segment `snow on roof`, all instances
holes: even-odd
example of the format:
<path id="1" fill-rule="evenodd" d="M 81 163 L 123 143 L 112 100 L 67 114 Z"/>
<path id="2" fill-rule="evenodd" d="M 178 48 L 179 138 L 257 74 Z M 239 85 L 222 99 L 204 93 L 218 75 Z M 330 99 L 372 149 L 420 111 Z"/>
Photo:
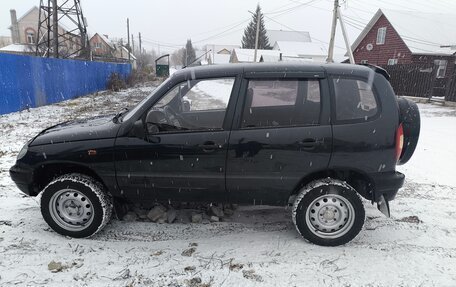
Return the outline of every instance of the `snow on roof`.
<path id="1" fill-rule="evenodd" d="M 32 46 L 27 44 L 11 44 L 0 49 L 0 51 L 5 52 L 17 52 L 22 53 L 29 52 L 34 52 L 34 50 Z"/>
<path id="2" fill-rule="evenodd" d="M 242 48 L 238 45 L 225 45 L 211 44 L 207 44 L 204 49 L 208 51 L 211 50 L 215 53 L 217 53 L 225 49 L 231 52 L 234 49 Z"/>
<path id="3" fill-rule="evenodd" d="M 413 54 L 434 54 L 451 55 L 455 53 L 456 49 L 451 49 L 451 47 L 443 48 L 440 46 L 452 46 L 456 45 L 456 16 L 448 14 L 426 13 L 407 11 L 397 11 L 393 10 L 379 9 L 352 45 L 352 50 L 355 50 L 367 34 L 382 15 L 386 17 Z"/>
<path id="4" fill-rule="evenodd" d="M 121 46 L 122 50 L 126 53 L 127 57 L 126 55 L 126 59 L 128 59 L 128 54 L 129 52 L 127 48 L 123 46 Z M 136 60 L 137 58 L 132 54 L 134 53 L 130 53 L 130 55 L 131 59 Z"/>
<path id="5" fill-rule="evenodd" d="M 321 44 L 317 43 L 307 42 L 285 41 L 277 41 L 273 48 L 275 50 L 279 50 L 284 55 L 310 56 L 324 56 L 327 54 L 327 50 L 325 46 Z"/>
<path id="6" fill-rule="evenodd" d="M 95 34 L 92 38 L 96 36 L 97 34 L 102 40 L 103 41 L 112 49 L 115 49 L 115 47 L 113 43 L 108 38 L 102 34 L 98 33 L 95 33 Z"/>
<path id="7" fill-rule="evenodd" d="M 210 54 L 209 57 L 211 61 L 212 64 L 228 64 L 230 61 L 231 54 L 213 54 L 215 55 Z"/>
<path id="8" fill-rule="evenodd" d="M 300 62 L 309 63 L 314 62 L 314 60 L 310 58 L 305 58 L 294 56 L 282 56 L 282 59 L 280 59 L 280 56 L 264 55 L 262 55 L 260 59 L 260 62 L 281 62 L 279 61 L 286 62 Z"/>
<path id="9" fill-rule="evenodd" d="M 269 40 L 269 44 L 272 46 L 278 41 L 285 41 L 304 42 L 311 42 L 311 40 L 310 33 L 306 31 L 293 31 L 271 30 L 267 30 L 266 33 Z"/>
<path id="10" fill-rule="evenodd" d="M 292 57 L 284 56 L 283 58 L 282 56 L 282 61 L 285 62 L 296 62 L 309 63 L 313 63 L 315 62 L 314 59 L 306 58 L 296 57 Z"/>
<path id="11" fill-rule="evenodd" d="M 343 54 L 340 54 L 336 53 L 333 55 L 333 59 L 335 63 L 341 63 L 347 60 L 348 60 L 348 56 L 347 56 Z"/>
<path id="12" fill-rule="evenodd" d="M 254 62 L 254 55 L 255 49 L 234 49 L 233 51 L 236 55 L 239 62 Z M 280 55 L 280 51 L 276 50 L 264 50 L 258 49 L 257 52 L 257 62 L 259 62 L 261 56 L 265 56 L 263 55 L 270 56 L 275 56 L 279 57 Z"/>

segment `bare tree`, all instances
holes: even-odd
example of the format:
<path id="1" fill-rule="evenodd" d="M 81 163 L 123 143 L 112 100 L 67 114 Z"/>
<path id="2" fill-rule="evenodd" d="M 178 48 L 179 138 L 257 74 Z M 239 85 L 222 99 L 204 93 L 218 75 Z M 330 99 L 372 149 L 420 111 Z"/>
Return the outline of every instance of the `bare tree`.
<path id="1" fill-rule="evenodd" d="M 151 50 L 149 51 L 142 51 L 144 52 L 140 54 L 138 53 L 136 54 L 138 66 L 141 67 L 153 66 L 156 58 L 157 58 L 157 54 L 155 50 Z"/>
<path id="2" fill-rule="evenodd" d="M 185 48 L 180 48 L 182 49 L 175 50 L 171 55 L 170 59 L 171 65 L 175 67 L 178 66 L 182 66 L 184 65 L 183 60 L 185 56 Z"/>

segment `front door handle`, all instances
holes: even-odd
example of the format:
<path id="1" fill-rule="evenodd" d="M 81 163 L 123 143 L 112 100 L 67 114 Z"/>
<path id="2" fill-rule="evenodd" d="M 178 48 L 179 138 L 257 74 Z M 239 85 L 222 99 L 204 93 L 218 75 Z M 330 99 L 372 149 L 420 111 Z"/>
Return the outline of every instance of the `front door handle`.
<path id="1" fill-rule="evenodd" d="M 203 151 L 207 152 L 211 152 L 215 151 L 218 147 L 218 146 L 215 142 L 211 141 L 207 141 L 199 145 L 199 146 Z"/>
<path id="2" fill-rule="evenodd" d="M 298 143 L 299 146 L 304 149 L 314 149 L 320 142 L 315 139 L 311 138 L 307 138 L 299 142 Z"/>

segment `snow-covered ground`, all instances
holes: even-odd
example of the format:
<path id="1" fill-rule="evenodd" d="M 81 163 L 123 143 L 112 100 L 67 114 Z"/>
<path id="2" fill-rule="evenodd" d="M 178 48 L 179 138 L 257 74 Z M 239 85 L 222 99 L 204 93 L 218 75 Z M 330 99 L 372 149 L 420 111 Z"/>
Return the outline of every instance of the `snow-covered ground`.
<path id="1" fill-rule="evenodd" d="M 391 204 L 392 218 L 387 218 L 367 203 L 367 221 L 360 235 L 345 246 L 330 248 L 309 244 L 300 238 L 292 225 L 289 209 L 263 206 L 239 208 L 229 222 L 198 224 L 185 223 L 159 224 L 147 222 L 123 222 L 114 220 L 101 232 L 91 239 L 74 239 L 62 237 L 51 230 L 41 217 L 37 200 L 21 194 L 9 177 L 8 170 L 14 163 L 16 154 L 27 140 L 42 129 L 58 122 L 77 117 L 85 117 L 118 110 L 139 100 L 151 91 L 153 87 L 143 87 L 116 93 L 103 93 L 0 117 L 0 286 L 456 286 L 456 140 L 456 109 L 430 105 L 420 105 L 422 117 L 422 133 L 416 153 L 409 163 L 398 169 L 407 175 L 406 185 Z M 61 262 L 62 271 L 54 273 L 48 270 L 48 263 Z M 183 256 L 182 252 L 194 247 L 192 256 Z"/>

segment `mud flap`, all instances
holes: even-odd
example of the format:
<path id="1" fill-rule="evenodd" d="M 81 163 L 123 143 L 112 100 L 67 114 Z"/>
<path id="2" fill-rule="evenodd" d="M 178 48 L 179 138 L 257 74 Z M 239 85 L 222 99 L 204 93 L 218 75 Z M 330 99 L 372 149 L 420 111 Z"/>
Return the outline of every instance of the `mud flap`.
<path id="1" fill-rule="evenodd" d="M 127 214 L 129 210 L 129 205 L 128 207 L 127 203 L 120 199 L 114 199 L 113 205 L 114 207 L 114 214 L 116 219 L 120 220 Z"/>
<path id="2" fill-rule="evenodd" d="M 382 212 L 385 216 L 390 217 L 390 213 L 389 202 L 385 199 L 383 195 L 382 195 L 377 203 L 377 206 L 378 210 Z"/>

